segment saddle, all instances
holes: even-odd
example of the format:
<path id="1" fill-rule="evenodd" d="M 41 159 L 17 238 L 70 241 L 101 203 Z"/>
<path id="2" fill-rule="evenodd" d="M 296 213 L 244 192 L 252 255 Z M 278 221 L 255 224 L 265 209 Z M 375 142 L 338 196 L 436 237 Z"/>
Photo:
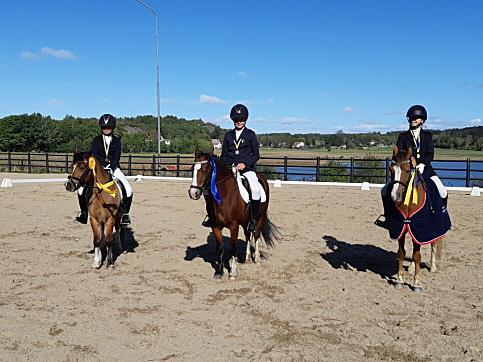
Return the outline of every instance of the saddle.
<path id="1" fill-rule="evenodd" d="M 248 180 L 235 169 L 237 168 L 233 168 L 232 170 L 237 181 L 238 186 L 240 194 L 244 202 L 248 204 L 251 199 L 251 192 Z M 258 182 L 261 194 L 261 203 L 267 202 L 266 201 L 266 194 L 264 189 L 258 180 Z"/>

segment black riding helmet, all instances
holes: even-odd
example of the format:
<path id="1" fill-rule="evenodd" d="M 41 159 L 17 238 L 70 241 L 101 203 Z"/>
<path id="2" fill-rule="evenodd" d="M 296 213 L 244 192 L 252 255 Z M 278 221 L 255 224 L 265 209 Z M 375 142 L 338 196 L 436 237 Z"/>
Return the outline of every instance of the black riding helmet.
<path id="1" fill-rule="evenodd" d="M 242 104 L 237 104 L 231 108 L 230 117 L 234 122 L 239 121 L 241 121 L 246 122 L 248 118 L 249 115 L 248 110 L 246 106 Z"/>
<path id="2" fill-rule="evenodd" d="M 412 105 L 408 110 L 406 116 L 408 120 L 409 121 L 410 121 L 414 119 L 420 118 L 424 121 L 428 120 L 427 119 L 427 112 L 423 105 Z"/>
<path id="3" fill-rule="evenodd" d="M 99 126 L 102 128 L 107 128 L 109 127 L 114 129 L 116 126 L 116 119 L 113 115 L 109 114 L 103 114 L 99 119 Z"/>

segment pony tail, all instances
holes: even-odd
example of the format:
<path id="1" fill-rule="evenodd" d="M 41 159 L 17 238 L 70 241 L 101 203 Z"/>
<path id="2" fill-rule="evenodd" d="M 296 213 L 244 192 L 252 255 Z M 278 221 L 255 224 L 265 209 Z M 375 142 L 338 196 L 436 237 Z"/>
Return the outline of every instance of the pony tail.
<path id="1" fill-rule="evenodd" d="M 262 226 L 261 230 L 261 234 L 267 246 L 274 247 L 275 245 L 275 241 L 279 241 L 282 237 L 282 235 L 277 226 L 271 222 L 267 215 Z"/>

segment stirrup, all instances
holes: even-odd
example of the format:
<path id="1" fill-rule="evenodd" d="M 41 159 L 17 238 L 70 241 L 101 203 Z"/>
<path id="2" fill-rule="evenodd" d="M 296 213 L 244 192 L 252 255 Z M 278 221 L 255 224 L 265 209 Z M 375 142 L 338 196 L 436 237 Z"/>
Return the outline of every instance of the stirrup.
<path id="1" fill-rule="evenodd" d="M 76 218 L 76 221 L 82 224 L 87 224 L 88 218 L 88 214 L 84 212 L 81 211 Z"/>
<path id="2" fill-rule="evenodd" d="M 131 224 L 131 220 L 129 214 L 126 213 L 121 216 L 121 219 L 120 224 L 123 225 L 127 225 Z"/>
<path id="3" fill-rule="evenodd" d="M 388 223 L 386 218 L 383 220 L 381 220 L 381 217 L 385 217 L 382 213 L 374 222 L 374 224 L 379 227 L 383 228 L 387 230 L 389 230 L 389 228 Z"/>

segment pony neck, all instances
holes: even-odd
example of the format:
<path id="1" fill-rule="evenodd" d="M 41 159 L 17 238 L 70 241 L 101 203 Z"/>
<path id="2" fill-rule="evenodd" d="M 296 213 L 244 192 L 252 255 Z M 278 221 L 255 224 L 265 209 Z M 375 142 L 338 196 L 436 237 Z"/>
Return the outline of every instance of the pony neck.
<path id="1" fill-rule="evenodd" d="M 219 180 L 226 177 L 230 174 L 232 173 L 232 172 L 229 166 L 223 162 L 216 158 L 215 163 L 217 167 L 217 179 Z"/>
<path id="2" fill-rule="evenodd" d="M 110 180 L 110 176 L 102 166 L 102 165 L 96 158 L 95 172 L 97 181 L 101 183 L 106 183 Z"/>

